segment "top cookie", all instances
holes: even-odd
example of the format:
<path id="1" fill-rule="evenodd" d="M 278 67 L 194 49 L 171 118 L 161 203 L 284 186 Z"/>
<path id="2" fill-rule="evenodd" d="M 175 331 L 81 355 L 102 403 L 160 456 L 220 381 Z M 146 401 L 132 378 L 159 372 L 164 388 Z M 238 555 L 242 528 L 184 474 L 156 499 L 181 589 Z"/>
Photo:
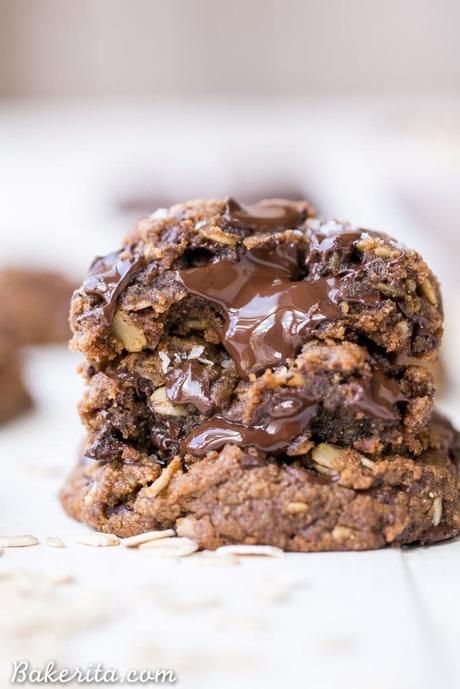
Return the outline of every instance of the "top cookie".
<path id="1" fill-rule="evenodd" d="M 161 337 L 168 334 L 183 336 L 199 333 L 206 341 L 223 345 L 243 379 L 293 359 L 305 343 L 313 338 L 352 342 L 373 347 L 384 353 L 434 359 L 442 334 L 442 304 L 437 280 L 421 257 L 384 234 L 357 228 L 349 224 L 315 219 L 309 203 L 272 199 L 245 208 L 233 200 L 192 201 L 159 211 L 143 221 L 125 238 L 123 248 L 93 262 L 87 279 L 72 299 L 73 348 L 81 351 L 95 368 L 124 351 L 133 352 L 156 348 Z"/>

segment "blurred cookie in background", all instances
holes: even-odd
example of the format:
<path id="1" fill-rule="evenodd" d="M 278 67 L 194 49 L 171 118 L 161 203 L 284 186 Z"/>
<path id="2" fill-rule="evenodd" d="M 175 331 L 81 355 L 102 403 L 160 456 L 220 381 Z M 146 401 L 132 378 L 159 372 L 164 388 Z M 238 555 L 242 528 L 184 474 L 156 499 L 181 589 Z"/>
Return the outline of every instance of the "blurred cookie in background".
<path id="1" fill-rule="evenodd" d="M 29 409 L 32 405 L 32 401 L 23 381 L 20 355 L 16 344 L 12 337 L 0 329 L 0 423 L 8 421 Z"/>
<path id="2" fill-rule="evenodd" d="M 223 190 L 216 189 L 200 194 L 187 193 L 190 198 L 209 197 L 216 198 L 227 195 L 236 198 L 243 204 L 253 204 L 265 198 L 278 198 L 289 199 L 294 201 L 306 198 L 310 199 L 313 197 L 305 191 L 300 184 L 293 184 L 260 183 L 254 182 L 242 188 L 237 184 L 231 184 Z M 169 193 L 167 189 L 157 187 L 155 192 L 146 188 L 126 193 L 117 198 L 114 204 L 117 211 L 127 218 L 134 220 L 149 215 L 157 208 L 168 208 L 177 203 L 179 197 Z M 313 202 L 314 209 L 318 212 L 317 204 Z M 229 188 L 231 193 L 227 193 Z"/>
<path id="3" fill-rule="evenodd" d="M 20 345 L 30 345 L 66 342 L 70 336 L 68 318 L 70 299 L 75 286 L 73 281 L 60 273 L 48 270 L 18 267 L 11 267 L 0 270 L 0 327 L 9 334 Z"/>
<path id="4" fill-rule="evenodd" d="M 426 361 L 424 363 L 425 368 L 429 370 L 433 377 L 436 392 L 439 398 L 449 390 L 449 378 L 447 374 L 445 361 L 441 350 L 441 352 L 438 359 L 434 362 Z"/>

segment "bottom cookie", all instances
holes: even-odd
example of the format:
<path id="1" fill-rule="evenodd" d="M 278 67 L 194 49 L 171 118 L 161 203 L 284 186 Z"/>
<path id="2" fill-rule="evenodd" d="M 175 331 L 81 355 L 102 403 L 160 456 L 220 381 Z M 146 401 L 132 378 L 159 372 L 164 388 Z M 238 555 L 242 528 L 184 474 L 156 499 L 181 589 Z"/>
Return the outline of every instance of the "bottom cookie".
<path id="1" fill-rule="evenodd" d="M 163 469 L 128 447 L 124 450 L 121 459 L 103 464 L 83 458 L 68 479 L 61 493 L 61 501 L 69 515 L 101 531 L 114 533 L 123 537 L 158 528 L 175 528 L 178 534 L 196 539 L 201 548 L 211 549 L 230 543 L 266 544 L 292 551 L 362 550 L 416 543 L 426 544 L 454 537 L 460 532 L 460 504 L 457 462 L 459 457 L 458 435 L 447 420 L 436 415 L 427 432 L 426 449 L 416 460 L 397 454 L 391 454 L 372 460 L 353 450 L 324 443 L 316 446 L 302 461 L 280 463 L 228 444 L 220 453 L 214 452 L 183 470 L 178 457 Z"/>

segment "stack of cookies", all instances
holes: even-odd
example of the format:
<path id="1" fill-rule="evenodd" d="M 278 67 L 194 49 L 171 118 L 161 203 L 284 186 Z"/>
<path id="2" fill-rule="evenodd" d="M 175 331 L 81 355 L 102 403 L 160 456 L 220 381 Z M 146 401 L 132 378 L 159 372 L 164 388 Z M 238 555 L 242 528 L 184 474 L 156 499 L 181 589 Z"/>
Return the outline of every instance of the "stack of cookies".
<path id="1" fill-rule="evenodd" d="M 428 543 L 454 537 L 460 529 L 457 435 L 449 422 L 433 410 L 434 383 L 426 362 L 436 358 L 444 325 L 438 282 L 421 257 L 386 235 L 345 224 L 317 220 L 309 203 L 272 199 L 248 207 L 229 199 L 185 203 L 153 214 L 126 236 L 121 249 L 94 261 L 86 279 L 71 301 L 72 348 L 83 353 L 86 391 L 78 409 L 88 434 L 84 453 L 60 494 L 67 513 L 99 530 L 127 537 L 147 530 L 172 528 L 209 549 L 230 543 L 269 544 L 291 551 L 358 550 L 413 543 Z"/>

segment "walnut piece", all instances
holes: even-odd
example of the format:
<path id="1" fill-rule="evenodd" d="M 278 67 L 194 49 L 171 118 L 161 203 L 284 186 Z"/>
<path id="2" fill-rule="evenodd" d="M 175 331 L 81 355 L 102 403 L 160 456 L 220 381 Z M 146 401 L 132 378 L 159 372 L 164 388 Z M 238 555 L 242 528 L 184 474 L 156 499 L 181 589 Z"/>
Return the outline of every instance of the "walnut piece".
<path id="1" fill-rule="evenodd" d="M 438 301 L 435 290 L 431 282 L 427 278 L 419 283 L 419 288 L 424 297 L 434 306 L 438 306 Z"/>
<path id="2" fill-rule="evenodd" d="M 167 398 L 166 389 L 165 387 L 160 387 L 155 390 L 150 397 L 150 401 L 152 408 L 156 414 L 163 416 L 185 416 L 189 413 L 186 406 L 178 404 L 174 404 Z"/>
<path id="3" fill-rule="evenodd" d="M 128 352 L 140 352 L 146 347 L 146 339 L 145 335 L 141 329 L 135 325 L 127 313 L 121 310 L 117 310 L 114 316 L 112 324 L 112 333 L 123 345 Z"/>
<path id="4" fill-rule="evenodd" d="M 343 449 L 328 443 L 321 443 L 314 448 L 312 452 L 312 457 L 315 463 L 331 469 L 334 468 L 335 460 L 343 457 L 344 453 Z"/>

